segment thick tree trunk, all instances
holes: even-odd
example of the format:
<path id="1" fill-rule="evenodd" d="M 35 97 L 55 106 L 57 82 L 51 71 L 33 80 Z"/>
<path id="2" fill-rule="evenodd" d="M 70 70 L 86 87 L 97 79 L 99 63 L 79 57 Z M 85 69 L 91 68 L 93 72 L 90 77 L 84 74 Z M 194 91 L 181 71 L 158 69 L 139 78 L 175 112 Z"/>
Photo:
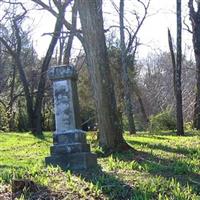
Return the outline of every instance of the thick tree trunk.
<path id="1" fill-rule="evenodd" d="M 182 103 L 182 92 L 181 79 L 182 61 L 182 22 L 181 5 L 181 0 L 177 0 L 177 58 L 176 73 L 176 105 L 177 123 L 177 134 L 180 135 L 184 135 L 183 124 L 183 120 Z"/>
<path id="2" fill-rule="evenodd" d="M 196 99 L 194 111 L 194 127 L 198 130 L 200 130 L 200 47 L 198 52 L 197 50 L 195 53 L 196 65 Z M 200 32 L 199 30 L 199 35 L 200 33 Z M 200 37 L 200 35 L 199 36 L 197 37 Z M 200 26 L 199 27 L 200 29 Z"/>
<path id="3" fill-rule="evenodd" d="M 133 111 L 131 98 L 130 87 L 130 82 L 128 74 L 128 70 L 127 59 L 125 42 L 124 25 L 124 0 L 120 0 L 120 12 L 119 16 L 120 20 L 120 43 L 121 55 L 122 73 L 122 78 L 124 90 L 125 102 L 125 108 L 128 121 L 129 129 L 130 134 L 135 134 L 136 132 L 134 120 L 133 115 Z"/>
<path id="4" fill-rule="evenodd" d="M 100 137 L 100 145 L 104 148 L 108 150 L 113 150 L 118 147 L 125 144 L 125 142 L 122 135 L 122 131 L 117 114 L 116 106 L 116 102 L 114 92 L 113 83 L 111 79 L 111 74 L 109 66 L 107 51 L 103 26 L 102 8 L 101 1 L 97 0 L 78 0 L 78 6 L 80 18 L 84 40 L 84 46 L 86 54 L 89 71 L 92 82 L 94 93 L 96 105 L 98 121 L 99 125 Z"/>

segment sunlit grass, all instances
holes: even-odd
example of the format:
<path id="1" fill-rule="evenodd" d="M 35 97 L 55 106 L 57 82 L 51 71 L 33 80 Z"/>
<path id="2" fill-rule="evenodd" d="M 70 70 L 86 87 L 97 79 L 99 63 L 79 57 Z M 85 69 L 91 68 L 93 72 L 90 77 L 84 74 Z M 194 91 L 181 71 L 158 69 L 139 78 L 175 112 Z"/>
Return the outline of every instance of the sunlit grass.
<path id="1" fill-rule="evenodd" d="M 132 151 L 112 154 L 106 157 L 102 156 L 102 150 L 97 145 L 95 132 L 88 134 L 88 140 L 91 144 L 92 150 L 100 155 L 98 159 L 98 164 L 97 168 L 83 172 L 75 173 L 68 170 L 65 172 L 58 168 L 46 167 L 44 162 L 44 158 L 49 155 L 49 148 L 52 143 L 52 138 L 51 133 L 45 133 L 44 139 L 36 138 L 28 133 L 0 133 L 0 184 L 10 186 L 12 179 L 27 179 L 32 180 L 39 185 L 46 186 L 49 190 L 54 191 L 62 197 L 67 197 L 67 199 L 124 199 L 147 200 L 166 200 L 170 199 L 179 200 L 196 200 L 200 199 L 200 136 L 197 131 L 195 134 L 189 134 L 184 137 L 178 137 L 170 133 L 156 134 L 140 133 L 135 136 L 125 135 L 126 141 L 135 149 Z M 28 199 L 29 196 L 34 194 L 24 193 L 22 199 Z"/>

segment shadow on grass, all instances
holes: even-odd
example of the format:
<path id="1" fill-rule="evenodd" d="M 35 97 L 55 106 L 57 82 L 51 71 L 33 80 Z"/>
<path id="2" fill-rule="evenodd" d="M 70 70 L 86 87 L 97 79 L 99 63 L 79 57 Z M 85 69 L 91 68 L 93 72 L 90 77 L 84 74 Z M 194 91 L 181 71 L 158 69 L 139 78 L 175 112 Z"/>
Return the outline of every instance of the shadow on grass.
<path id="1" fill-rule="evenodd" d="M 147 134 L 143 135 L 138 134 L 138 135 L 135 136 L 140 137 L 150 139 L 165 140 L 170 140 L 170 138 L 162 136 L 154 135 L 145 135 Z"/>
<path id="2" fill-rule="evenodd" d="M 73 171 L 74 175 L 79 176 L 86 181 L 93 184 L 103 193 L 103 197 L 101 196 L 94 199 L 105 199 L 105 197 L 111 200 L 126 200 L 130 199 L 135 200 L 153 199 L 157 199 L 153 197 L 155 197 L 155 193 L 147 191 L 143 191 L 133 185 L 133 183 L 131 184 L 125 183 L 127 182 L 122 181 L 116 172 L 109 172 L 111 173 L 106 172 L 101 169 L 101 166 L 98 165 L 97 167 L 91 170 L 79 171 Z"/>
<path id="3" fill-rule="evenodd" d="M 87 199 L 100 199 L 104 200 L 105 197 L 111 200 L 128 200 L 126 199 L 139 200 L 150 199 L 155 196 L 155 194 L 147 191 L 143 191 L 136 187 L 121 180 L 115 172 L 106 172 L 101 169 L 101 166 L 97 165 L 98 166 L 89 170 L 79 171 L 72 171 L 72 174 L 79 176 L 87 182 L 92 184 L 102 192 L 100 196 L 92 194 L 89 187 L 84 188 L 87 193 L 89 192 Z M 83 199 L 78 192 L 69 191 L 65 190 L 57 192 L 52 191 L 51 188 L 45 187 L 47 186 L 42 186 L 28 179 L 24 179 L 24 172 L 20 175 L 19 171 L 25 172 L 26 168 L 25 167 L 9 165 L 0 165 L 0 174 L 5 182 L 6 183 L 13 183 L 13 173 L 9 173 L 16 170 L 18 174 L 15 178 L 16 186 L 13 192 L 14 197 L 19 197 L 22 195 L 27 199 L 35 200 L 42 199 L 56 199 L 56 200 L 68 198 L 71 199 Z M 80 191 L 83 189 L 80 183 Z M 1 175 L 1 169 L 3 173 Z"/>
<path id="4" fill-rule="evenodd" d="M 142 168 L 142 170 L 143 170 L 153 175 L 161 176 L 168 179 L 173 178 L 174 178 L 183 186 L 187 186 L 187 185 L 191 186 L 198 195 L 200 195 L 200 174 L 195 173 L 191 170 L 196 166 L 192 164 L 188 165 L 187 163 L 183 162 L 180 160 L 176 160 L 161 158 L 154 155 L 153 154 L 141 151 L 137 151 L 133 150 L 135 151 L 131 151 L 124 154 L 118 153 L 112 154 L 113 158 L 126 162 L 129 162 L 134 161 L 139 164 Z"/>
<path id="5" fill-rule="evenodd" d="M 132 141 L 128 141 L 131 145 L 135 145 L 133 144 L 139 145 L 143 145 L 151 149 L 156 149 L 164 151 L 178 154 L 182 154 L 188 156 L 186 155 L 190 155 L 198 153 L 198 150 L 196 149 L 190 148 L 186 148 L 182 147 L 174 148 L 161 144 L 150 144 L 147 142 Z"/>
<path id="6" fill-rule="evenodd" d="M 66 190 L 55 192 L 51 190 L 52 189 L 45 186 L 42 186 L 28 179 L 22 179 L 22 177 L 17 178 L 14 180 L 16 184 L 14 190 L 12 186 L 12 193 L 13 197 L 18 198 L 22 195 L 27 199 L 35 200 L 42 199 L 54 199 L 58 200 L 69 199 L 96 199 L 103 200 L 107 199 L 114 200 L 126 200 L 130 199 L 135 200 L 154 199 L 155 193 L 146 191 L 143 191 L 138 188 L 133 187 L 131 184 L 127 184 L 118 177 L 116 173 L 112 172 L 108 173 L 103 171 L 99 165 L 94 168 L 89 170 L 77 171 L 70 171 L 75 175 L 81 177 L 85 181 L 94 185 L 101 191 L 101 195 L 94 195 L 90 188 L 86 187 L 84 189 L 87 194 L 87 198 L 83 198 L 83 196 L 77 192 L 83 190 L 82 185 L 78 186 L 79 187 L 77 191 L 68 191 Z M 5 169 L 11 169 L 11 166 L 6 165 L 2 165 L 0 168 Z M 13 167 L 17 170 L 24 169 L 23 167 Z M 8 177 L 8 183 L 13 178 Z M 12 183 L 13 185 L 13 180 Z"/>

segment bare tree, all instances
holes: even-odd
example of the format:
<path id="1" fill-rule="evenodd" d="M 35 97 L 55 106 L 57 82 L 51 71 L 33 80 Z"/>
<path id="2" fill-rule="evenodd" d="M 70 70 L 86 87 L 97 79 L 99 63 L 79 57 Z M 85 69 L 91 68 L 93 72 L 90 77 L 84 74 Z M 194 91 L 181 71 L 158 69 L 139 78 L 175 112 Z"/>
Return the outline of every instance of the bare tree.
<path id="1" fill-rule="evenodd" d="M 41 118 L 42 102 L 45 90 L 46 77 L 46 73 L 48 69 L 51 58 L 53 54 L 54 49 L 60 35 L 60 33 L 62 29 L 65 16 L 65 10 L 68 5 L 71 1 L 69 0 L 63 3 L 60 1 L 54 1 L 56 8 L 57 6 L 58 11 L 58 15 L 56 19 L 56 22 L 52 38 L 48 49 L 42 64 L 41 69 L 41 74 L 38 86 L 35 105 L 34 110 L 33 127 L 37 128 L 36 129 L 32 131 L 36 133 L 41 133 L 42 131 Z"/>
<path id="2" fill-rule="evenodd" d="M 0 37 L 0 40 L 7 49 L 15 62 L 19 72 L 21 82 L 22 82 L 26 100 L 27 110 L 29 121 L 33 134 L 40 135 L 42 134 L 42 121 L 41 117 L 42 105 L 45 89 L 46 78 L 46 74 L 56 44 L 60 34 L 62 28 L 65 15 L 65 10 L 70 1 L 67 1 L 63 3 L 59 1 L 53 1 L 58 11 L 58 15 L 57 17 L 55 26 L 51 41 L 48 49 L 42 64 L 41 69 L 38 87 L 36 96 L 34 101 L 32 96 L 30 90 L 23 63 L 21 55 L 22 45 L 21 30 L 21 24 L 24 19 L 27 12 L 26 8 L 24 7 L 22 3 L 9 1 L 4 3 L 19 5 L 24 11 L 21 15 L 13 14 L 12 17 L 13 30 L 15 37 L 16 42 L 14 46 L 17 48 L 13 48 L 3 36 Z"/>
<path id="3" fill-rule="evenodd" d="M 182 65 L 182 21 L 181 4 L 181 0 L 177 0 L 177 14 L 176 12 L 177 20 L 177 45 L 176 58 L 175 60 L 175 55 L 173 49 L 172 39 L 169 29 L 168 32 L 168 36 L 169 46 L 171 54 L 173 70 L 174 74 L 174 92 L 176 99 L 176 113 L 177 135 L 184 135 L 183 123 L 183 119 L 182 100 L 182 85 L 181 81 Z"/>
<path id="4" fill-rule="evenodd" d="M 137 76 L 139 84 L 138 85 L 140 88 L 140 94 L 144 102 L 145 109 L 148 117 L 151 115 L 154 115 L 165 110 L 169 107 L 175 114 L 176 101 L 174 93 L 174 67 L 172 67 L 171 55 L 167 52 L 159 52 L 151 54 L 141 62 L 142 73 Z M 184 118 L 186 122 L 190 122 L 193 118 L 193 109 L 195 98 L 194 83 L 195 85 L 195 67 L 192 61 L 187 59 L 187 57 L 183 55 L 182 58 L 182 84 L 183 106 L 183 112 Z"/>
<path id="5" fill-rule="evenodd" d="M 183 119 L 182 102 L 182 89 L 181 82 L 182 64 L 182 12 L 181 10 L 182 0 L 177 0 L 177 53 L 176 62 L 177 60 L 176 67 L 176 94 L 175 92 L 176 98 L 176 106 L 177 124 L 177 134 L 180 135 L 184 135 L 183 123 Z"/>
<path id="6" fill-rule="evenodd" d="M 126 55 L 126 51 L 125 37 L 124 28 L 124 0 L 120 0 L 120 9 L 119 13 L 120 23 L 120 40 L 121 56 L 122 72 L 122 77 L 124 89 L 125 103 L 125 108 L 129 124 L 129 130 L 130 134 L 135 134 L 136 132 L 134 120 L 133 115 L 132 103 L 131 99 L 130 88 L 130 82 L 128 74 L 127 53 Z"/>
<path id="7" fill-rule="evenodd" d="M 114 92 L 113 88 L 113 84 L 110 75 L 110 71 L 108 63 L 107 51 L 105 43 L 101 5 L 101 1 L 92 0 L 86 1 L 79 1 L 77 0 L 78 4 L 79 13 L 83 30 L 78 30 L 75 26 L 75 22 L 71 24 L 65 19 L 64 22 L 64 26 L 81 41 L 82 44 L 86 53 L 87 61 L 89 68 L 90 78 L 91 76 L 93 89 L 95 92 L 95 98 L 97 114 L 99 124 L 100 134 L 100 143 L 105 149 L 109 150 L 113 150 L 123 145 L 127 146 L 122 136 L 122 131 L 116 111 L 116 105 Z M 41 6 L 44 9 L 50 12 L 53 16 L 57 17 L 58 13 L 49 5 L 40 0 L 31 0 Z M 68 61 L 66 58 L 65 60 L 66 64 Z"/>
<path id="8" fill-rule="evenodd" d="M 130 78 L 130 72 L 135 70 L 135 55 L 137 51 L 137 48 L 139 44 L 137 36 L 147 16 L 147 12 L 150 4 L 150 0 L 146 2 L 139 0 L 136 5 L 137 6 L 141 6 L 143 11 L 143 14 L 140 13 L 136 11 L 137 10 L 132 11 L 133 18 L 135 19 L 136 23 L 135 27 L 131 26 L 130 25 L 129 20 L 127 20 L 124 10 L 125 5 L 125 1 L 124 0 L 120 0 L 120 4 L 119 9 L 117 6 L 114 1 L 111 1 L 116 11 L 119 12 L 120 32 L 120 43 L 121 55 L 122 75 L 122 79 L 124 91 L 125 105 L 125 109 L 128 121 L 129 127 L 129 132 L 132 134 L 136 133 L 134 120 L 133 115 L 133 108 L 132 93 L 135 93 L 138 97 L 139 93 L 136 81 L 131 81 Z M 139 102 L 140 103 L 142 112 L 145 114 L 143 103 L 141 98 L 138 98 Z M 125 30 L 127 33 L 128 37 L 128 41 L 125 40 Z M 137 87 L 137 92 L 132 89 L 136 89 Z M 131 78 L 134 79 L 133 75 Z M 135 86 L 132 85 L 134 82 Z M 127 22 L 126 26 L 125 22 Z M 134 91 L 131 93 L 132 90 Z M 129 61 L 132 60 L 132 62 Z"/>
<path id="9" fill-rule="evenodd" d="M 71 29 L 69 31 L 65 31 L 65 30 L 64 26 L 61 32 L 61 35 L 59 39 L 58 49 L 59 49 L 56 54 L 57 60 L 57 64 L 59 65 L 63 64 L 68 65 L 70 64 L 71 52 L 73 42 L 76 30 L 77 18 L 77 4 L 75 1 L 72 8 L 72 20 Z"/>

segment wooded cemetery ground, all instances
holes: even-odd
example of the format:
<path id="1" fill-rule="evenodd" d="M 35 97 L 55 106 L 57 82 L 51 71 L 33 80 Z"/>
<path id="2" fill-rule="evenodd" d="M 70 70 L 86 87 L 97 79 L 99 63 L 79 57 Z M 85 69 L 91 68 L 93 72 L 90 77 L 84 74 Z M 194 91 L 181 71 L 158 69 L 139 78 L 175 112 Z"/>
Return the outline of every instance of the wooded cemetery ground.
<path id="1" fill-rule="evenodd" d="M 140 133 L 135 136 L 125 135 L 127 142 L 134 147 L 133 151 L 112 154 L 104 157 L 101 151 L 97 146 L 95 133 L 88 133 L 88 139 L 92 147 L 92 151 L 98 153 L 98 167 L 87 171 L 79 172 L 63 171 L 59 168 L 45 167 L 44 159 L 49 153 L 49 147 L 52 143 L 52 134 L 46 133 L 44 139 L 36 138 L 28 133 L 0 133 L 0 199 L 11 199 L 11 184 L 14 192 L 13 197 L 18 195 L 18 199 L 115 199 L 154 200 L 158 199 L 161 200 L 192 200 L 200 199 L 200 133 L 194 132 L 183 137 L 178 137 L 171 133 L 154 134 Z"/>

